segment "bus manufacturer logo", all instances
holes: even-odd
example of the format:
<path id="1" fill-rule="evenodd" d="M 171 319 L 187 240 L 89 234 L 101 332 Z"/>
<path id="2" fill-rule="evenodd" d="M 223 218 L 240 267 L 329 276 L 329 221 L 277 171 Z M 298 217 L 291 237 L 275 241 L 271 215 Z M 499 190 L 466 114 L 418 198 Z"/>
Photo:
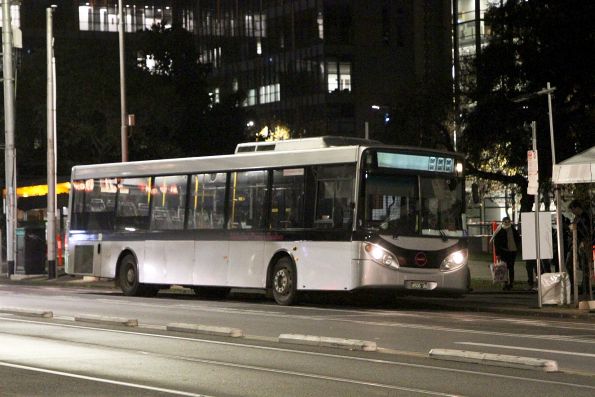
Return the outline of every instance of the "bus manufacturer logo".
<path id="1" fill-rule="evenodd" d="M 424 252 L 418 252 L 415 256 L 415 264 L 416 262 L 417 266 L 422 267 L 426 265 L 427 263 L 427 258 Z"/>

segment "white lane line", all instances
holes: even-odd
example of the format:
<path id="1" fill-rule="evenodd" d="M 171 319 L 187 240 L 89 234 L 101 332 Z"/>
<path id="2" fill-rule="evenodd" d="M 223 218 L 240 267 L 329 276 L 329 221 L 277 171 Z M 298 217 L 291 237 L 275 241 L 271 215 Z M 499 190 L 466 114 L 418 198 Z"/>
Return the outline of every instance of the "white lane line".
<path id="1" fill-rule="evenodd" d="M 481 343 L 469 342 L 454 342 L 455 344 L 468 345 L 488 347 L 493 347 L 502 349 L 530 351 L 556 354 L 576 356 L 595 358 L 595 354 L 574 352 L 553 350 L 532 348 L 515 346 L 500 345 L 492 344 Z"/>
<path id="2" fill-rule="evenodd" d="M 112 333 L 144 336 L 165 339 L 189 341 L 208 344 L 239 347 L 260 350 L 277 351 L 311 356 L 322 357 L 352 361 L 357 361 L 396 366 L 446 372 L 468 374 L 487 377 L 516 380 L 524 382 L 549 384 L 573 387 L 577 388 L 595 390 L 595 386 L 556 381 L 515 376 L 443 367 L 430 365 L 406 363 L 402 362 L 351 356 L 345 356 L 336 354 L 313 352 L 283 348 L 271 347 L 213 340 L 147 333 L 131 331 L 114 330 L 94 327 L 51 323 L 29 320 L 6 318 L 1 318 L 8 321 L 60 327 L 81 329 L 108 332 Z M 194 361 L 198 359 L 176 356 L 166 356 L 190 361 Z M 165 355 L 157 353 L 148 353 L 157 356 L 165 356 Z"/>
<path id="3" fill-rule="evenodd" d="M 395 327 L 428 330 L 432 331 L 437 330 L 448 332 L 468 333 L 486 335 L 510 336 L 527 338 L 548 339 L 553 339 L 573 342 L 593 344 L 595 340 L 576 339 L 570 336 L 531 334 L 521 335 L 517 333 L 509 333 L 490 331 L 482 331 L 453 328 L 433 325 L 413 324 L 406 324 L 395 322 L 358 320 L 347 318 L 347 316 L 362 315 L 370 315 L 370 312 L 360 311 L 348 312 L 350 311 L 331 309 L 330 311 L 344 312 L 344 318 L 321 316 L 288 314 L 281 312 L 270 312 L 220 307 L 194 307 L 186 304 L 174 305 L 190 310 L 217 313 L 247 314 L 273 318 L 282 318 L 305 319 L 315 321 L 332 321 L 350 323 L 362 325 L 368 325 L 388 327 Z M 135 302 L 133 306 L 145 306 L 153 308 L 160 307 L 167 309 L 171 309 L 170 305 L 162 305 L 156 304 Z M 109 303 L 122 302 L 109 299 L 99 299 L 97 300 Z M 516 319 L 508 318 L 499 318 L 500 321 L 516 321 Z M 377 312 L 376 314 L 385 315 L 386 312 Z M 592 330 L 590 328 L 582 330 Z M 559 328 L 567 328 L 565 327 L 556 327 Z"/>
<path id="4" fill-rule="evenodd" d="M 387 327 L 404 328 L 425 330 L 433 332 L 440 331 L 458 333 L 479 335 L 498 336 L 513 337 L 518 338 L 546 340 L 554 340 L 568 342 L 595 344 L 595 340 L 578 339 L 573 336 L 557 335 L 531 334 L 523 334 L 502 332 L 490 331 L 482 331 L 478 330 L 454 328 L 439 326 L 412 324 L 391 323 L 359 321 L 353 320 L 336 320 L 340 321 L 366 325 L 383 326 Z"/>
<path id="5" fill-rule="evenodd" d="M 193 393 L 170 389 L 155 387 L 133 383 L 125 382 L 102 378 L 82 375 L 67 372 L 51 370 L 42 368 L 28 366 L 9 363 L 0 361 L 0 366 L 32 371 L 73 378 L 110 384 L 147 390 L 171 394 L 183 396 L 196 397 L 210 397 L 206 395 Z"/>
<path id="6" fill-rule="evenodd" d="M 358 385 L 373 387 L 392 390 L 404 391 L 437 396 L 461 397 L 464 395 L 458 394 L 452 394 L 436 391 L 399 386 L 374 382 L 369 382 L 337 377 L 307 373 L 296 371 L 282 370 L 250 365 L 232 363 L 219 361 L 173 356 L 175 358 L 182 360 L 193 362 L 197 362 L 228 367 L 252 370 L 277 374 L 287 375 L 306 378 Z"/>

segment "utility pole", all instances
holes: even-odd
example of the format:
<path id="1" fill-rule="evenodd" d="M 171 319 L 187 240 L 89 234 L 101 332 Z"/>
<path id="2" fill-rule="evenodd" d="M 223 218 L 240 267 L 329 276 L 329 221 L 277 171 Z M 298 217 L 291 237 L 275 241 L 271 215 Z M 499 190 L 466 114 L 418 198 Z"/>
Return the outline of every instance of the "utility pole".
<path id="1" fill-rule="evenodd" d="M 126 93 L 125 71 L 124 31 L 123 15 L 122 0 L 118 0 L 118 20 L 119 42 L 119 55 L 120 77 L 121 111 L 121 158 L 122 162 L 128 162 L 128 145 L 127 126 Z"/>
<path id="2" fill-rule="evenodd" d="M 7 273 L 9 277 L 15 272 L 16 264 L 16 229 L 17 221 L 16 170 L 16 155 L 14 134 L 15 130 L 15 87 L 13 53 L 13 42 L 10 10 L 11 0 L 2 0 L 2 43 L 3 65 L 4 106 L 5 128 L 5 168 L 6 198 L 5 205 L 6 211 Z"/>
<path id="3" fill-rule="evenodd" d="M 528 187 L 528 194 L 535 194 L 535 236 L 536 252 L 535 256 L 536 262 L 537 282 L 538 292 L 538 307 L 542 309 L 541 269 L 540 246 L 541 237 L 540 239 L 539 212 L 540 208 L 539 193 L 538 171 L 537 150 L 537 144 L 536 123 L 534 120 L 531 124 L 532 132 L 533 162 L 529 164 L 528 168 L 529 180 L 529 185 L 532 189 L 530 193 Z"/>
<path id="4" fill-rule="evenodd" d="M 563 238 L 563 228 L 560 192 L 560 186 L 555 185 L 554 188 L 556 211 L 557 241 L 559 272 L 566 272 Z M 549 128 L 551 145 L 552 159 L 552 171 L 556 163 L 553 120 L 552 101 L 551 95 L 556 89 L 555 87 L 551 87 L 550 82 L 547 82 L 547 87 L 536 93 L 539 95 L 547 95 L 548 101 Z"/>
<path id="5" fill-rule="evenodd" d="M 54 69 L 55 65 L 54 60 L 53 39 L 53 10 L 51 7 L 46 9 L 46 21 L 47 27 L 46 37 L 47 41 L 46 45 L 47 51 L 47 183 L 48 187 L 47 200 L 47 214 L 46 233 L 47 249 L 48 279 L 56 279 L 56 193 L 55 189 L 56 185 L 55 154 L 55 94 Z"/>

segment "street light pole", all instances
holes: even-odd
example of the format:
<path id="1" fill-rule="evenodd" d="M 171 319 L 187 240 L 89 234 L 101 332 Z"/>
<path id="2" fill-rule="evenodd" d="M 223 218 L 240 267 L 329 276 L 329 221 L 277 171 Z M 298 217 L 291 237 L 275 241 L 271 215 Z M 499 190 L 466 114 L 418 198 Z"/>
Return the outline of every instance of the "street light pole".
<path id="1" fill-rule="evenodd" d="M 15 132 L 15 85 L 13 55 L 13 42 L 10 10 L 11 0 L 2 0 L 2 37 L 3 71 L 5 138 L 5 173 L 6 195 L 6 231 L 7 273 L 9 277 L 15 273 L 16 263 L 16 234 L 17 218 L 16 171 L 16 155 L 14 134 Z"/>
<path id="2" fill-rule="evenodd" d="M 48 278 L 52 279 L 56 278 L 56 195 L 55 189 L 56 185 L 55 160 L 55 92 L 54 69 L 55 65 L 54 61 L 53 38 L 53 9 L 50 7 L 46 9 L 46 25 L 47 73 L 47 182 L 48 186 L 47 201 L 47 215 L 46 234 L 47 248 Z"/>
<path id="3" fill-rule="evenodd" d="M 124 40 L 124 30 L 123 15 L 122 0 L 118 0 L 118 20 L 119 42 L 120 83 L 121 109 L 121 158 L 122 162 L 128 162 L 128 144 L 127 127 L 126 92 L 125 88 L 126 84 L 125 81 Z"/>
<path id="4" fill-rule="evenodd" d="M 556 164 L 555 151 L 555 146 L 553 122 L 553 115 L 551 95 L 556 89 L 555 87 L 551 87 L 550 82 L 547 82 L 546 88 L 526 96 L 515 99 L 512 101 L 517 103 L 526 101 L 537 96 L 544 95 L 548 95 L 548 110 L 552 160 L 552 168 Z M 566 268 L 564 258 L 564 249 L 562 231 L 563 226 L 562 221 L 561 207 L 560 188 L 557 184 L 554 188 L 556 211 L 557 240 L 558 250 L 558 260 L 560 272 L 565 272 Z"/>
<path id="5" fill-rule="evenodd" d="M 566 272 L 564 257 L 564 250 L 562 230 L 563 223 L 562 222 L 561 204 L 560 193 L 560 187 L 555 184 L 554 189 L 556 209 L 557 242 L 558 250 L 558 260 L 560 272 Z M 556 88 L 550 86 L 550 82 L 547 82 L 547 87 L 536 94 L 541 95 L 547 95 L 548 101 L 548 107 L 549 125 L 551 146 L 552 158 L 552 170 L 556 163 L 555 148 L 554 133 L 553 120 L 552 101 L 551 97 Z"/>

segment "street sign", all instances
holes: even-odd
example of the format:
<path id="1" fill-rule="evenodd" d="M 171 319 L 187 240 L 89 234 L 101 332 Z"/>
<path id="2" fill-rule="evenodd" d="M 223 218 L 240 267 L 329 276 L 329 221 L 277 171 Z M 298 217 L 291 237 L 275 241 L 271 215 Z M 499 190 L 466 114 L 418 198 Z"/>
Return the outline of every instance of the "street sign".
<path id="1" fill-rule="evenodd" d="M 531 195 L 538 195 L 538 159 L 537 150 L 527 150 L 528 172 L 528 184 L 527 193 Z"/>

